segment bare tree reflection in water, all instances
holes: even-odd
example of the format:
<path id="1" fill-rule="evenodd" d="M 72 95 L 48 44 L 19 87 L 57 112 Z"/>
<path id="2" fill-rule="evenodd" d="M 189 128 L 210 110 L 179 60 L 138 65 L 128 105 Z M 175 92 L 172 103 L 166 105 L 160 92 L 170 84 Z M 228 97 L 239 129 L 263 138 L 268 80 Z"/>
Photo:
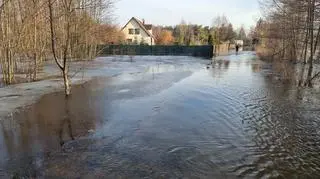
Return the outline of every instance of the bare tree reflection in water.
<path id="1" fill-rule="evenodd" d="M 283 178 L 296 178 L 297 175 L 300 178 L 317 178 L 318 174 L 318 166 L 320 159 L 318 152 L 320 149 L 318 142 L 320 138 L 318 131 L 320 111 L 316 107 L 317 102 L 311 100 L 310 90 L 297 88 L 293 85 L 284 83 L 276 86 L 272 83 L 266 82 L 266 89 L 245 96 L 246 101 L 251 104 L 245 105 L 244 109 L 240 112 L 241 116 L 244 121 L 244 127 L 246 132 L 251 135 L 253 144 L 249 147 L 254 150 L 250 151 L 250 155 L 255 156 L 253 160 L 247 165 L 240 165 L 235 167 L 233 171 L 240 177 L 245 177 L 253 176 L 260 178 L 266 175 L 266 173 L 274 173 L 269 176 L 275 176 Z M 294 81 L 296 76 L 288 74 L 288 71 L 281 73 L 281 76 L 287 74 L 285 79 L 289 80 L 291 76 Z M 257 69 L 257 65 L 253 65 L 253 70 Z M 259 171 L 253 175 L 252 171 Z M 280 66 L 279 69 L 285 66 Z"/>
<path id="2" fill-rule="evenodd" d="M 225 73 L 227 73 L 228 70 L 230 65 L 230 60 L 222 59 L 214 59 L 212 62 L 212 68 L 211 72 L 212 77 L 217 78 L 222 78 Z"/>
<path id="3" fill-rule="evenodd" d="M 57 151 L 64 152 L 64 148 L 68 141 L 87 136 L 89 129 L 94 129 L 98 120 L 100 115 L 107 113 L 108 100 L 104 100 L 101 96 L 100 88 L 106 84 L 100 80 L 95 80 L 86 84 L 87 89 L 81 86 L 75 86 L 73 95 L 66 99 L 64 94 L 60 92 L 49 94 L 44 96 L 35 104 L 22 109 L 3 120 L 0 120 L 0 178 L 10 178 L 14 177 L 21 178 L 35 178 L 43 176 L 45 165 L 48 161 L 52 160 L 51 156 Z M 98 81 L 103 84 L 97 83 Z"/>
<path id="4" fill-rule="evenodd" d="M 212 68 L 216 68 L 217 67 L 218 69 L 222 69 L 223 66 L 223 69 L 227 70 L 228 69 L 230 64 L 230 60 L 222 59 L 213 59 L 211 65 L 212 63 Z"/>
<path id="5" fill-rule="evenodd" d="M 1 143 L 1 146 L 6 148 L 6 153 L 11 156 L 14 151 L 13 145 L 14 147 L 14 142 L 11 137 L 15 135 L 13 134 L 12 130 L 8 129 L 7 123 L 6 125 L 5 123 L 11 122 L 8 120 L 1 120 L 0 122 L 2 134 L 3 136 L 3 140 L 1 140 L 5 143 Z M 4 150 L 4 148 L 1 149 Z M 5 157 L 4 155 L 3 157 Z"/>
<path id="6" fill-rule="evenodd" d="M 30 132 L 30 124 L 24 120 L 23 122 L 14 120 L 12 116 L 17 114 L 12 114 L 9 118 L 1 121 L 0 125 L 3 137 L 3 140 L 0 139 L 0 143 L 3 148 L 0 147 L 1 156 L 0 169 L 0 178 L 35 178 L 40 175 L 41 171 L 42 163 L 42 155 L 38 154 L 34 151 L 37 145 L 32 145 L 31 142 L 34 137 Z M 28 120 L 31 116 L 25 115 Z M 1 173 L 1 169 L 6 172 L 3 174 Z M 7 173 L 8 170 L 11 173 Z M 22 125 L 23 127 L 19 126 Z"/>
<path id="7" fill-rule="evenodd" d="M 271 64 L 264 64 L 262 65 L 262 69 L 268 70 L 268 74 L 266 75 L 273 84 L 277 83 L 287 85 L 298 85 L 303 82 L 299 80 L 304 76 L 299 76 L 301 74 L 296 70 L 300 69 L 298 68 L 293 64 L 289 62 L 275 62 Z M 302 73 L 302 75 L 303 75 L 303 71 Z"/>
<path id="8" fill-rule="evenodd" d="M 255 73 L 257 73 L 261 71 L 261 64 L 255 63 L 253 63 L 252 66 L 252 71 Z"/>
<path id="9" fill-rule="evenodd" d="M 250 56 L 239 55 L 221 58 L 212 62 L 212 69 L 204 70 L 204 64 L 191 76 L 187 73 L 167 73 L 173 70 L 162 64 L 154 67 L 155 80 L 152 80 L 152 68 L 147 72 L 130 76 L 127 82 L 128 75 L 111 78 L 115 82 L 99 80 L 85 84 L 83 89 L 75 87 L 71 102 L 64 99 L 64 95 L 52 94 L 45 97 L 28 112 L 31 116 L 24 115 L 17 118 L 21 127 L 30 128 L 29 134 L 19 129 L 12 131 L 17 136 L 11 136 L 10 131 L 1 132 L 0 144 L 9 145 L 16 150 L 20 148 L 23 151 L 14 151 L 13 155 L 38 152 L 43 159 L 42 166 L 37 164 L 38 158 L 25 157 L 16 159 L 10 166 L 15 166 L 7 170 L 10 175 L 19 170 L 22 176 L 35 176 L 24 173 L 39 171 L 35 177 L 72 178 L 177 178 L 271 178 L 308 178 L 319 176 L 320 166 L 320 135 L 319 131 L 320 123 L 318 106 L 320 100 L 313 102 L 317 97 L 311 90 L 284 84 L 277 80 L 269 79 L 283 76 L 290 79 L 290 71 L 282 72 L 283 68 L 289 68 L 284 64 L 280 64 L 279 72 L 271 71 L 274 67 L 259 61 L 252 61 Z M 34 136 L 27 141 L 29 145 L 22 143 L 19 135 Z M 88 129 L 94 129 L 96 133 L 88 136 Z M 44 149 L 51 151 L 49 157 L 45 157 Z M 25 152 L 23 145 L 32 148 Z M 11 141 L 1 140 L 6 135 Z M 214 175 L 221 172 L 220 177 Z M 178 71 L 181 65 L 176 65 Z M 22 121 L 29 120 L 29 124 Z M 269 78 L 266 74 L 271 74 Z M 275 81 L 280 83 L 275 85 Z"/>
<path id="10" fill-rule="evenodd" d="M 61 147 L 64 145 L 65 141 L 63 138 L 64 131 L 67 130 L 66 132 L 69 136 L 72 139 L 70 140 L 75 140 L 74 135 L 73 137 L 71 121 L 72 118 L 70 112 L 70 98 L 68 97 L 67 96 L 64 103 L 65 105 L 65 114 L 62 119 L 60 127 L 59 134 L 60 143 Z"/>
<path id="11" fill-rule="evenodd" d="M 302 65 L 301 70 L 299 74 L 298 85 L 299 87 L 303 86 L 304 80 L 305 69 L 306 69 L 305 65 L 303 63 L 303 67 Z"/>

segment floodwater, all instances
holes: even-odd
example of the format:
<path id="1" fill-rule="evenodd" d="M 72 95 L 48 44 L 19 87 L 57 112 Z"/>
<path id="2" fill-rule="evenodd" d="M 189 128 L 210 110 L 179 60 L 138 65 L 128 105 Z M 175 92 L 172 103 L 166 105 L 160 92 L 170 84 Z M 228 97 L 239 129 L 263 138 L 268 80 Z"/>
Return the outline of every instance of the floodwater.
<path id="1" fill-rule="evenodd" d="M 85 84 L 74 87 L 72 96 L 65 101 L 63 93 L 48 94 L 35 104 L 19 111 L 7 119 L 0 121 L 0 178 L 22 177 L 30 178 L 187 178 L 320 178 L 320 125 L 319 92 L 314 89 L 300 89 L 288 84 L 283 84 L 274 79 L 268 65 L 258 60 L 252 52 L 242 52 L 241 54 L 220 57 L 207 67 L 208 60 L 186 57 L 135 57 L 133 61 L 124 60 L 120 57 L 106 60 L 113 64 L 113 68 L 106 68 L 98 73 L 110 74 L 110 70 L 121 71 L 120 74 L 97 78 Z"/>

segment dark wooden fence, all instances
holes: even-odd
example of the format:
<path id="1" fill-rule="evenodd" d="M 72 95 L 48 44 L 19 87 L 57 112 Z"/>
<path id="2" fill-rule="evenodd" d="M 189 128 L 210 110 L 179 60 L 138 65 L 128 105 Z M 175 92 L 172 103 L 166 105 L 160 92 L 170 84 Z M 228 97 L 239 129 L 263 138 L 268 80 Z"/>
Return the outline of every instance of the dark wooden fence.
<path id="1" fill-rule="evenodd" d="M 214 51 L 213 46 L 208 45 L 202 46 L 183 46 L 175 45 L 167 46 L 157 45 L 153 46 L 143 45 L 100 45 L 99 48 L 101 56 L 116 55 L 144 55 L 165 56 L 191 56 L 208 58 L 212 58 L 214 54 Z"/>

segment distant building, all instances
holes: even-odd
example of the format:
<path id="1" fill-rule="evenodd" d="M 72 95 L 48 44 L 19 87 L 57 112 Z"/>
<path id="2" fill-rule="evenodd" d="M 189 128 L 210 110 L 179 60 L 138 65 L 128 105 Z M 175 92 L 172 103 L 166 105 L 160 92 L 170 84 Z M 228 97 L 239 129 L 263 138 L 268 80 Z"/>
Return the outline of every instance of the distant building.
<path id="1" fill-rule="evenodd" d="M 125 35 L 126 41 L 129 44 L 142 44 L 155 45 L 155 39 L 152 33 L 152 25 L 150 24 L 145 24 L 144 20 L 142 21 L 134 17 L 132 17 L 128 22 L 121 30 Z"/>

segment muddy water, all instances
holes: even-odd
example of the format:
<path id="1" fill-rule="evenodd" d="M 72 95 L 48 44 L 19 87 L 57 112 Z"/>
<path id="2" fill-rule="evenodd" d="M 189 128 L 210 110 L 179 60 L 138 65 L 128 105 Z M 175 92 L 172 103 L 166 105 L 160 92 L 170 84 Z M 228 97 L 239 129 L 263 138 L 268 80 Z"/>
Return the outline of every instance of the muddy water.
<path id="1" fill-rule="evenodd" d="M 113 59 L 112 63 L 125 69 L 136 69 L 118 76 L 98 78 L 83 85 L 74 87 L 72 96 L 66 101 L 62 93 L 56 93 L 45 96 L 36 104 L 18 112 L 0 123 L 0 178 L 19 177 L 45 178 L 49 177 L 68 178 L 231 178 L 239 177 L 244 178 L 278 177 L 283 178 L 320 178 L 320 126 L 319 91 L 307 89 L 298 89 L 289 85 L 280 83 L 273 78 L 268 65 L 256 59 L 254 54 L 244 52 L 239 55 L 233 55 L 217 58 L 208 70 L 205 61 L 199 59 L 174 57 L 160 60 L 150 57 L 130 62 Z"/>

